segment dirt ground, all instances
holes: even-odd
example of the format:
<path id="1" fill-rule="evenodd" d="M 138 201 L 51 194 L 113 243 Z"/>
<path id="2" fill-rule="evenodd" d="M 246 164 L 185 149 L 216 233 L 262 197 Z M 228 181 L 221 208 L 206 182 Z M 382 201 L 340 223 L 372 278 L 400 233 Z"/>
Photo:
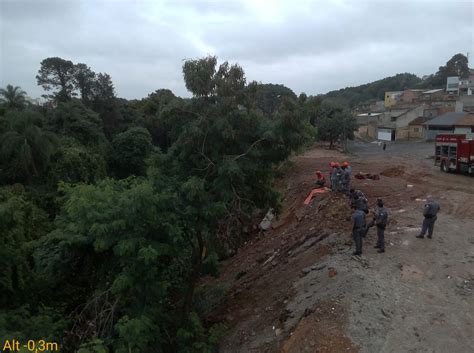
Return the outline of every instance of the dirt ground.
<path id="1" fill-rule="evenodd" d="M 221 276 L 214 282 L 230 287 L 226 298 L 213 315 L 213 320 L 223 320 L 230 330 L 221 343 L 220 352 L 282 352 L 286 353 L 315 352 L 337 353 L 342 352 L 449 352 L 474 352 L 474 177 L 441 173 L 429 157 L 434 149 L 432 144 L 410 142 L 390 145 L 384 153 L 377 145 L 357 142 L 350 146 L 351 153 L 345 155 L 322 148 L 315 148 L 293 159 L 293 164 L 279 185 L 285 197 L 285 208 L 269 229 L 250 241 L 234 256 L 224 263 Z M 386 253 L 378 254 L 375 248 L 375 229 L 371 229 L 364 242 L 363 257 L 353 257 L 349 203 L 345 196 L 329 192 L 318 195 L 308 207 L 302 203 L 313 186 L 315 170 L 327 172 L 330 160 L 350 161 L 354 172 L 379 173 L 380 180 L 353 180 L 353 186 L 366 194 L 372 208 L 377 197 L 382 197 L 389 212 L 389 224 L 386 231 Z M 441 207 L 432 240 L 415 238 L 421 229 L 423 201 L 430 198 L 438 200 Z"/>

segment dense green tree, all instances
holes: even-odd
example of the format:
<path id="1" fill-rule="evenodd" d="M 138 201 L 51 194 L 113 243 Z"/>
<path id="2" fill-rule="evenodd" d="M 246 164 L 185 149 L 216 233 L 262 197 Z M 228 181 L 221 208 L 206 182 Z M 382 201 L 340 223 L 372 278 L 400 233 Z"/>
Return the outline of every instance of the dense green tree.
<path id="1" fill-rule="evenodd" d="M 38 176 L 48 168 L 50 163 L 50 159 L 54 152 L 57 138 L 53 133 L 46 130 L 42 127 L 42 116 L 31 110 L 25 110 L 23 111 L 11 111 L 7 113 L 5 119 L 8 124 L 6 130 L 0 137 L 0 153 L 2 157 L 2 176 L 6 181 L 13 182 L 29 182 L 33 177 Z"/>
<path id="2" fill-rule="evenodd" d="M 116 135 L 112 142 L 113 151 L 110 157 L 110 167 L 116 176 L 123 178 L 132 175 L 140 176 L 141 175 L 145 175 L 146 169 L 146 158 L 148 158 L 153 149 L 153 147 L 150 134 L 147 129 L 140 127 L 133 127 L 122 133 Z"/>
<path id="3" fill-rule="evenodd" d="M 104 146 L 106 143 L 106 139 L 103 132 L 103 124 L 98 114 L 88 108 L 82 103 L 76 99 L 69 102 L 61 102 L 55 110 L 51 111 L 48 123 L 51 130 L 60 135 L 67 136 L 74 139 L 85 146 Z"/>
<path id="4" fill-rule="evenodd" d="M 0 104 L 5 104 L 7 108 L 12 109 L 10 108 L 15 108 L 20 109 L 24 107 L 26 103 L 26 92 L 22 90 L 19 86 L 15 86 L 15 87 L 10 84 L 8 84 L 5 89 L 0 89 Z"/>
<path id="5" fill-rule="evenodd" d="M 296 94 L 292 90 L 285 86 L 280 84 L 255 84 L 255 98 L 257 107 L 267 116 L 272 116 L 278 109 L 283 100 L 287 99 L 297 99 Z"/>
<path id="6" fill-rule="evenodd" d="M 45 235 L 50 229 L 48 218 L 45 212 L 40 209 L 29 200 L 26 197 L 22 188 L 17 185 L 8 188 L 4 187 L 0 188 L 0 265 L 2 269 L 0 272 L 0 307 L 5 308 L 11 308 L 17 305 L 24 305 L 30 295 L 36 295 L 27 291 L 34 287 L 34 279 L 31 267 L 29 264 L 29 249 L 31 242 Z"/>
<path id="7" fill-rule="evenodd" d="M 217 96 L 224 97 L 235 96 L 242 93 L 245 87 L 246 81 L 245 75 L 243 70 L 240 66 L 236 64 L 229 66 L 227 61 L 220 65 L 217 71 L 214 79 L 215 83 L 215 91 Z"/>
<path id="8" fill-rule="evenodd" d="M 101 102 L 113 99 L 115 96 L 115 89 L 111 78 L 109 74 L 103 73 L 99 73 L 96 78 L 96 79 L 92 88 L 92 93 L 95 100 Z"/>
<path id="9" fill-rule="evenodd" d="M 93 97 L 93 93 L 96 83 L 96 75 L 86 64 L 80 63 L 75 65 L 74 75 L 75 81 L 75 87 L 80 93 L 81 99 L 83 103 L 88 103 Z"/>
<path id="10" fill-rule="evenodd" d="M 158 116 L 165 106 L 169 105 L 169 104 L 178 99 L 171 90 L 167 89 L 160 89 L 148 95 L 148 97 L 144 99 L 140 102 L 139 106 L 144 115 L 149 116 Z"/>
<path id="11" fill-rule="evenodd" d="M 215 89 L 215 78 L 217 59 L 214 55 L 209 57 L 193 60 L 186 60 L 183 66 L 183 74 L 186 88 L 197 97 L 207 97 L 213 94 Z"/>
<path id="12" fill-rule="evenodd" d="M 451 58 L 444 66 L 440 66 L 437 73 L 428 78 L 423 84 L 426 87 L 437 87 L 441 88 L 445 87 L 447 81 L 447 77 L 453 76 L 461 78 L 467 78 L 469 75 L 468 59 L 465 55 L 458 53 Z"/>
<path id="13" fill-rule="evenodd" d="M 99 153 L 80 145 L 72 143 L 67 143 L 59 147 L 58 150 L 53 157 L 53 161 L 51 164 L 50 177 L 50 182 L 55 186 L 61 181 L 69 183 L 77 183 L 81 182 L 86 183 L 92 183 L 104 178 L 106 175 L 106 163 L 104 157 Z"/>
<path id="14" fill-rule="evenodd" d="M 329 142 L 332 149 L 334 142 L 340 139 L 344 144 L 344 149 L 346 140 L 354 138 L 354 131 L 357 130 L 357 126 L 355 118 L 350 113 L 350 112 L 342 107 L 330 102 L 324 102 L 324 100 L 319 109 L 319 113 L 321 117 L 317 125 L 317 136 L 320 140 Z"/>
<path id="15" fill-rule="evenodd" d="M 66 338 L 68 344 L 76 346 L 88 339 L 100 338 L 115 352 L 173 351 L 176 309 L 170 299 L 182 291 L 184 274 L 187 270 L 187 255 L 181 222 L 175 215 L 176 200 L 175 193 L 169 191 L 169 183 L 163 183 L 155 178 L 155 187 L 148 181 L 133 179 L 118 181 L 107 179 L 95 185 L 81 185 L 63 188 L 66 200 L 63 211 L 56 221 L 56 229 L 37 244 L 35 255 L 36 263 L 52 281 L 47 284 L 54 288 L 69 288 L 87 302 L 79 315 L 75 316 L 75 325 Z"/>
<path id="16" fill-rule="evenodd" d="M 38 85 L 41 85 L 45 91 L 57 90 L 52 95 L 45 95 L 58 101 L 67 101 L 73 96 L 73 92 L 75 88 L 75 73 L 76 67 L 71 61 L 56 57 L 45 58 L 41 63 L 40 68 L 36 77 Z"/>

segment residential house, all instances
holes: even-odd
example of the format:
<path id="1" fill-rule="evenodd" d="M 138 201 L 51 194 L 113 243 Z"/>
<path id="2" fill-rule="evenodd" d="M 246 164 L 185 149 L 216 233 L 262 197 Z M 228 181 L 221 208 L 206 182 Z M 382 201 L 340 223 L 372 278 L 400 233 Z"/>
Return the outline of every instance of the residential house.
<path id="1" fill-rule="evenodd" d="M 400 101 L 403 94 L 403 91 L 387 91 L 389 92 L 385 92 L 384 106 L 387 108 L 390 108 L 394 106 Z"/>
<path id="2" fill-rule="evenodd" d="M 460 96 L 467 96 L 474 95 L 474 69 L 470 69 L 469 72 L 470 70 L 469 76 L 466 78 L 459 78 L 458 85 L 458 92 Z"/>
<path id="3" fill-rule="evenodd" d="M 461 134 L 467 134 L 474 133 L 474 114 L 471 113 L 466 115 L 456 122 L 454 127 L 454 133 Z"/>
<path id="4" fill-rule="evenodd" d="M 413 103 L 418 102 L 423 92 L 423 90 L 421 89 L 407 89 L 409 90 L 404 90 L 402 95 L 401 98 L 401 102 L 406 103 Z"/>
<path id="5" fill-rule="evenodd" d="M 424 102 L 427 102 L 440 101 L 444 100 L 445 93 L 443 89 L 431 89 L 433 90 L 429 90 L 422 92 L 421 96 L 421 100 Z"/>
<path id="6" fill-rule="evenodd" d="M 447 77 L 447 79 L 446 92 L 457 95 L 459 94 L 459 90 L 460 82 L 459 77 L 455 76 L 450 76 L 452 77 Z"/>
<path id="7" fill-rule="evenodd" d="M 381 113 L 364 113 L 356 115 L 357 126 L 358 124 L 358 129 L 357 133 L 359 137 L 364 138 L 376 139 L 377 135 L 377 127 L 379 122 L 382 115 Z"/>
<path id="8" fill-rule="evenodd" d="M 432 119 L 424 123 L 424 138 L 427 140 L 431 140 L 435 139 L 436 135 L 440 134 L 453 133 L 456 131 L 462 131 L 474 128 L 474 124 L 469 126 L 470 118 L 466 120 L 462 119 L 471 114 L 464 112 L 450 112 Z"/>
<path id="9" fill-rule="evenodd" d="M 430 119 L 423 116 L 420 116 L 415 119 L 408 124 L 408 138 L 406 139 L 422 139 L 424 136 L 424 123 Z"/>

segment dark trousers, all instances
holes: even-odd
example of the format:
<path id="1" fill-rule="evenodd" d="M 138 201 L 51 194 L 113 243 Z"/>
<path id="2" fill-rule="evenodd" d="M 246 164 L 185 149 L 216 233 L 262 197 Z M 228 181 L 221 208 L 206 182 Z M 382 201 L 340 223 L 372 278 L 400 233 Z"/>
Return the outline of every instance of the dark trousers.
<path id="1" fill-rule="evenodd" d="M 382 250 L 384 250 L 384 235 L 385 227 L 383 226 L 377 226 L 377 246 Z"/>
<path id="2" fill-rule="evenodd" d="M 436 221 L 436 217 L 432 218 L 425 217 L 423 221 L 421 233 L 421 235 L 425 235 L 425 234 L 428 230 L 428 236 L 431 237 L 433 233 L 435 221 Z"/>
<path id="3" fill-rule="evenodd" d="M 354 242 L 355 242 L 355 249 L 357 253 L 362 253 L 362 249 L 363 241 L 362 239 L 365 234 L 365 228 L 354 228 L 352 233 Z"/>

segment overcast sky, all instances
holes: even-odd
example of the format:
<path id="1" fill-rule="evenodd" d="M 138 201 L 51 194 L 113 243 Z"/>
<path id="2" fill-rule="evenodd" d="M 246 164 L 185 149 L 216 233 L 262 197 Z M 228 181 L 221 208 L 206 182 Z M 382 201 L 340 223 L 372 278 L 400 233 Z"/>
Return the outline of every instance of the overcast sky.
<path id="1" fill-rule="evenodd" d="M 120 0 L 0 0 L 0 29 L 1 39 L 0 62 L 0 87 L 9 83 L 21 86 L 32 97 L 39 97 L 44 91 L 36 84 L 35 77 L 42 59 L 55 56 L 86 64 L 96 71 L 111 74 L 118 96 L 126 98 L 141 98 L 159 88 L 167 88 L 181 96 L 189 96 L 183 82 L 181 68 L 184 59 L 201 57 L 210 54 L 218 56 L 219 61 L 238 62 L 246 72 L 247 80 L 285 84 L 297 93 L 317 94 L 340 88 L 362 84 L 402 72 L 411 72 L 420 76 L 433 73 L 455 54 L 471 52 L 471 63 L 474 57 L 474 1 L 453 0 L 449 1 L 417 0 L 400 1 L 286 0 L 195 1 Z"/>

